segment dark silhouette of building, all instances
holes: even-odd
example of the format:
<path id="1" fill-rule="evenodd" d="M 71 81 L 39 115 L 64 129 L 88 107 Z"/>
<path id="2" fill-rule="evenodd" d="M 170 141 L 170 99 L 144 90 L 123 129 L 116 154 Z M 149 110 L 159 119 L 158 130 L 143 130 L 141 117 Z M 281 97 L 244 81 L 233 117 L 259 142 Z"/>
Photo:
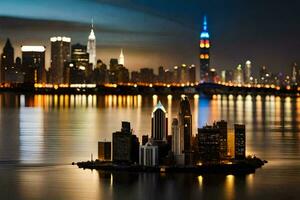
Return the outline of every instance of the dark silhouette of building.
<path id="1" fill-rule="evenodd" d="M 138 156 L 139 150 L 139 145 L 138 138 L 134 135 L 132 133 L 129 122 L 122 122 L 122 126 L 121 131 L 120 131 L 113 133 L 113 162 L 118 163 L 137 163 L 139 159 L 139 154 Z"/>
<path id="2" fill-rule="evenodd" d="M 102 161 L 110 161 L 111 159 L 111 142 L 103 142 L 99 141 L 98 144 L 98 159 Z"/>
<path id="3" fill-rule="evenodd" d="M 192 117 L 190 107 L 190 105 L 187 97 L 181 98 L 179 112 L 178 116 L 180 137 L 181 138 L 180 140 L 181 144 L 180 144 L 182 151 L 184 155 L 184 164 L 187 165 L 191 165 L 192 163 L 192 145 L 191 147 L 192 141 Z"/>
<path id="4" fill-rule="evenodd" d="M 21 47 L 22 53 L 22 58 L 23 64 L 22 62 L 24 74 L 24 83 L 42 83 L 46 82 L 45 65 L 45 50 L 46 50 L 44 46 L 23 46 Z"/>
<path id="5" fill-rule="evenodd" d="M 141 82 L 148 83 L 154 83 L 155 81 L 155 76 L 153 70 L 154 69 L 148 68 L 143 68 L 141 69 L 140 70 L 140 78 Z"/>
<path id="6" fill-rule="evenodd" d="M 220 129 L 220 155 L 221 159 L 225 159 L 227 157 L 228 149 L 228 141 L 227 143 L 228 133 L 227 122 L 223 120 L 219 121 L 215 123 L 214 122 L 214 127 L 216 127 Z"/>
<path id="7" fill-rule="evenodd" d="M 6 82 L 6 78 L 5 77 L 8 72 L 12 71 L 12 70 L 14 67 L 14 49 L 9 39 L 8 38 L 3 49 L 3 53 L 1 55 L 1 82 Z"/>
<path id="8" fill-rule="evenodd" d="M 149 136 L 147 135 L 143 135 L 142 138 L 142 145 L 145 145 L 149 140 Z"/>
<path id="9" fill-rule="evenodd" d="M 131 81 L 132 83 L 136 83 L 141 82 L 140 73 L 137 71 L 132 71 L 131 74 Z"/>
<path id="10" fill-rule="evenodd" d="M 210 41 L 210 37 L 207 26 L 207 20 L 205 15 L 204 17 L 202 31 L 200 35 L 200 56 L 199 54 L 200 62 L 200 80 L 204 82 L 208 82 L 209 80 L 208 75 L 209 77 L 210 65 L 210 45 L 211 47 Z"/>
<path id="11" fill-rule="evenodd" d="M 101 85 L 108 83 L 108 70 L 106 64 L 103 63 L 102 60 L 98 60 L 97 63 L 96 68 L 94 70 L 93 75 L 93 79 L 96 84 Z"/>
<path id="12" fill-rule="evenodd" d="M 203 128 L 199 128 L 198 131 L 198 137 L 197 135 L 198 140 L 198 144 L 199 154 L 201 162 L 218 162 L 220 159 L 220 129 L 216 127 L 210 126 L 204 126 Z"/>
<path id="13" fill-rule="evenodd" d="M 126 68 L 122 65 L 118 65 L 117 74 L 116 72 L 117 78 L 117 83 L 128 83 L 129 81 L 129 72 L 127 68 Z"/>
<path id="14" fill-rule="evenodd" d="M 246 147 L 245 127 L 245 125 L 242 125 L 236 124 L 234 125 L 234 129 L 235 147 L 235 159 L 240 160 L 241 160 L 245 159 Z"/>
<path id="15" fill-rule="evenodd" d="M 158 82 L 163 83 L 165 82 L 165 74 L 164 67 L 163 66 L 159 66 L 158 71 Z"/>
<path id="16" fill-rule="evenodd" d="M 228 134 L 227 126 L 227 122 L 223 120 L 222 121 L 214 122 L 213 126 L 208 126 L 208 125 L 198 129 L 198 136 L 197 134 L 198 142 L 198 149 L 200 157 L 200 160 L 206 162 L 214 162 L 227 159 L 228 146 L 227 141 Z"/>
<path id="17" fill-rule="evenodd" d="M 54 84 L 60 84 L 64 83 L 64 70 L 68 62 L 70 62 L 71 54 L 70 52 L 71 50 L 70 46 L 71 38 L 65 37 L 52 37 L 51 39 L 50 37 L 51 45 L 51 57 L 50 82 Z"/>
<path id="18" fill-rule="evenodd" d="M 65 65 L 64 74 L 64 83 L 86 83 L 91 82 L 92 70 L 90 66 L 89 59 L 89 55 L 87 52 L 87 47 L 78 43 L 77 44 L 71 46 L 71 62 L 69 62 Z"/>
<path id="19" fill-rule="evenodd" d="M 196 70 L 195 65 L 191 65 L 190 67 L 189 65 L 189 82 L 191 83 L 195 83 L 196 81 Z"/>
<path id="20" fill-rule="evenodd" d="M 152 113 L 152 115 L 151 138 L 155 141 L 166 141 L 167 138 L 168 124 L 167 114 L 165 109 L 161 103 L 160 100 L 157 105 L 155 107 Z"/>

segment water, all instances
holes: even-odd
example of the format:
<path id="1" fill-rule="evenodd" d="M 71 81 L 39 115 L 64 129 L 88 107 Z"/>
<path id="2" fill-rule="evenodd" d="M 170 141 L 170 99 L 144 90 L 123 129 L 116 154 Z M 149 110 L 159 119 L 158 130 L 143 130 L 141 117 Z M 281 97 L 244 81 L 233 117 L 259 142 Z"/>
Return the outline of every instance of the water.
<path id="1" fill-rule="evenodd" d="M 75 200 L 84 199 L 297 199 L 300 194 L 298 187 L 300 183 L 300 133 L 300 98 L 268 96 L 246 96 L 216 95 L 210 98 L 200 96 L 190 97 L 193 116 L 193 129 L 195 134 L 198 127 L 217 120 L 223 119 L 228 121 L 229 125 L 235 123 L 246 123 L 247 154 L 255 154 L 270 162 L 254 174 L 242 176 L 211 175 L 197 176 L 189 174 L 178 174 L 174 175 L 154 174 L 117 173 L 113 174 L 81 169 L 69 164 L 74 161 L 89 160 L 92 152 L 97 157 L 97 140 L 111 140 L 111 133 L 120 129 L 122 119 L 130 121 L 134 130 L 135 134 L 139 136 L 150 133 L 151 112 L 157 101 L 161 100 L 168 113 L 169 125 L 178 112 L 179 97 L 171 96 L 123 96 L 109 95 L 105 96 L 87 95 L 26 95 L 0 94 L 0 199 L 71 199 Z M 232 137 L 232 126 L 230 129 L 229 137 Z"/>

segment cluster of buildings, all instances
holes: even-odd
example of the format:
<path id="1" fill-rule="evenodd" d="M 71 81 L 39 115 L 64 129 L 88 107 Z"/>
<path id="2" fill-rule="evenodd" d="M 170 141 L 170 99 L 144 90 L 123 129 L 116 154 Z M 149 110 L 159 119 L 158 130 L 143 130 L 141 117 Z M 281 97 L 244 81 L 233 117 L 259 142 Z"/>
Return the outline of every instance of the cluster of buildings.
<path id="1" fill-rule="evenodd" d="M 45 58 L 46 46 L 21 46 L 22 57 L 14 58 L 14 48 L 8 38 L 1 54 L 0 71 L 0 79 L 1 83 L 28 83 L 32 84 L 36 83 L 65 84 L 87 84 L 89 83 L 101 85 L 110 84 L 125 84 L 129 83 L 140 84 L 184 84 L 189 85 L 196 84 L 200 82 L 217 83 L 228 83 L 244 85 L 267 84 L 279 86 L 287 86 L 298 85 L 300 82 L 300 69 L 295 62 L 292 66 L 290 75 L 285 75 L 282 73 L 272 73 L 266 66 L 262 66 L 259 70 L 259 76 L 254 76 L 251 60 L 246 61 L 244 65 L 240 64 L 232 70 L 221 70 L 211 67 L 211 44 L 210 35 L 208 28 L 207 18 L 204 17 L 202 29 L 199 42 L 199 65 L 190 65 L 184 64 L 172 67 L 159 66 L 156 73 L 153 68 L 142 68 L 138 71 L 130 71 L 125 66 L 125 60 L 122 48 L 119 58 L 111 58 L 108 66 L 96 57 L 96 37 L 94 31 L 93 22 L 88 38 L 87 45 L 78 44 L 71 44 L 71 37 L 58 36 L 50 38 L 51 46 L 51 62 L 50 66 L 46 68 L 45 63 Z"/>
<path id="2" fill-rule="evenodd" d="M 1 55 L 0 68 L 0 79 L 1 83 L 20 83 L 31 84 L 40 83 L 63 84 L 78 84 L 93 83 L 100 84 L 120 82 L 129 82 L 129 73 L 128 69 L 124 67 L 124 56 L 122 48 L 119 59 L 113 57 L 110 61 L 110 70 L 101 60 L 97 60 L 96 55 L 96 39 L 93 24 L 88 38 L 87 45 L 78 44 L 71 44 L 71 38 L 63 36 L 50 37 L 51 47 L 51 58 L 50 66 L 46 68 L 45 56 L 46 50 L 46 46 L 33 46 L 31 45 L 21 46 L 21 50 L 22 56 L 15 59 L 15 49 L 8 38 L 6 42 Z"/>
<path id="3" fill-rule="evenodd" d="M 137 164 L 143 166 L 176 165 L 177 166 L 192 166 L 210 163 L 221 163 L 228 162 L 233 159 L 233 156 L 229 154 L 228 141 L 228 133 L 227 122 L 222 120 L 211 125 L 207 125 L 198 129 L 197 135 L 193 136 L 192 131 L 192 116 L 188 97 L 183 97 L 180 102 L 178 116 L 172 120 L 171 130 L 172 134 L 168 136 L 168 122 L 167 113 L 163 105 L 159 101 L 152 113 L 151 130 L 151 136 L 146 135 L 142 136 L 141 145 L 137 136 L 133 134 L 131 127 L 129 122 L 122 122 L 122 126 L 121 130 L 112 134 L 112 142 L 98 142 L 98 159 L 102 161 L 111 161 L 117 164 Z M 246 146 L 245 125 L 234 124 L 234 159 L 237 160 L 245 160 Z"/>

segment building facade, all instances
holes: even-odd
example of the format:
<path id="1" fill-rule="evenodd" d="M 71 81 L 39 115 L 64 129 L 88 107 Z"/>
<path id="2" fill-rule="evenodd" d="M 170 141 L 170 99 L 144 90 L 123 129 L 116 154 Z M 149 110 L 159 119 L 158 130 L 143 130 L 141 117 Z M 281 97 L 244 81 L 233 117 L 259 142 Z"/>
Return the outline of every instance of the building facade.
<path id="1" fill-rule="evenodd" d="M 44 83 L 46 82 L 45 61 L 45 52 L 46 50 L 44 46 L 22 46 L 21 48 L 22 54 L 24 78 L 24 83 Z"/>
<path id="2" fill-rule="evenodd" d="M 143 166 L 158 166 L 159 162 L 158 161 L 158 147 L 153 145 L 149 142 L 146 143 L 146 144 L 140 147 L 139 160 L 139 164 Z"/>
<path id="3" fill-rule="evenodd" d="M 178 116 L 179 122 L 180 142 L 180 148 L 184 155 L 184 164 L 187 165 L 191 165 L 192 163 L 192 118 L 189 101 L 187 97 L 185 97 L 181 99 L 180 103 L 180 107 Z"/>
<path id="4" fill-rule="evenodd" d="M 63 78 L 64 69 L 67 63 L 70 62 L 71 52 L 70 53 L 71 49 L 70 42 L 71 44 L 71 38 L 67 37 L 63 37 L 57 36 L 59 37 L 52 37 L 50 38 L 51 44 L 51 62 L 50 75 L 51 79 L 50 82 L 54 84 L 60 84 L 64 83 L 64 76 Z"/>
<path id="5" fill-rule="evenodd" d="M 235 150 L 235 159 L 240 160 L 242 160 L 246 158 L 246 142 L 245 129 L 245 125 L 243 125 L 235 124 L 234 126 Z"/>
<path id="6" fill-rule="evenodd" d="M 103 142 L 99 141 L 98 144 L 98 159 L 101 161 L 110 161 L 111 159 L 111 142 Z"/>
<path id="7" fill-rule="evenodd" d="M 151 134 L 151 138 L 155 141 L 166 141 L 167 137 L 168 129 L 168 122 L 167 113 L 160 101 L 159 101 L 152 113 L 152 119 Z"/>
<path id="8" fill-rule="evenodd" d="M 14 49 L 9 39 L 8 38 L 3 49 L 3 53 L 1 55 L 1 67 L 0 74 L 1 72 L 0 80 L 2 83 L 6 82 L 6 77 L 9 72 L 14 68 Z"/>
<path id="9" fill-rule="evenodd" d="M 244 71 L 244 82 L 248 84 L 252 82 L 251 78 L 252 80 L 253 76 L 252 78 L 251 63 L 251 61 L 247 60 L 249 61 L 246 61 Z"/>
<path id="10" fill-rule="evenodd" d="M 139 143 L 138 138 L 134 135 L 132 133 L 129 122 L 122 122 L 122 126 L 121 131 L 116 131 L 118 132 L 113 133 L 113 154 L 112 158 L 113 162 L 118 163 L 138 163 L 139 161 Z"/>

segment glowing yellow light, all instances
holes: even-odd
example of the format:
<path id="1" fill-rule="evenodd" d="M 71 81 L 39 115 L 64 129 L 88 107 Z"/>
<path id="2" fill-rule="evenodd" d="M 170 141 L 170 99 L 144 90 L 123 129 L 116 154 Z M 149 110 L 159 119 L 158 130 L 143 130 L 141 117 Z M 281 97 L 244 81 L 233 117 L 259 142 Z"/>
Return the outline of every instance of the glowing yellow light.
<path id="1" fill-rule="evenodd" d="M 201 188 L 203 184 L 203 177 L 202 176 L 198 176 L 198 181 Z"/>
<path id="2" fill-rule="evenodd" d="M 204 59 L 205 58 L 204 54 L 200 54 L 200 59 Z"/>
<path id="3" fill-rule="evenodd" d="M 210 44 L 208 42 L 205 46 L 206 48 L 210 48 Z"/>
<path id="4" fill-rule="evenodd" d="M 207 54 L 205 54 L 205 59 L 209 59 L 209 55 Z"/>
<path id="5" fill-rule="evenodd" d="M 204 43 L 200 43 L 200 48 L 204 48 L 205 47 Z"/>

